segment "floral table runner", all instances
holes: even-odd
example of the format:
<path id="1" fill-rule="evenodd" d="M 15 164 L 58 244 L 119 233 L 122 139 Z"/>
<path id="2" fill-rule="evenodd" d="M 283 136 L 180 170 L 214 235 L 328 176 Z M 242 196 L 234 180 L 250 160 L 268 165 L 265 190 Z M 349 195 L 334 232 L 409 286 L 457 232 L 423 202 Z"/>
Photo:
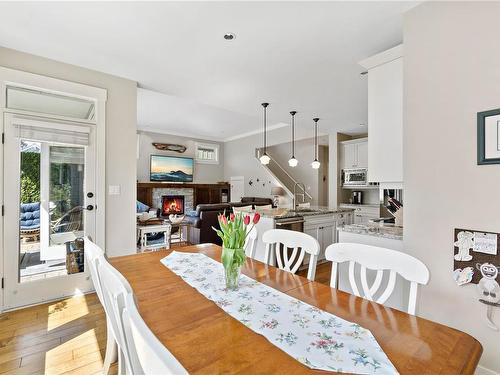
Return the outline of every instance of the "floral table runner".
<path id="1" fill-rule="evenodd" d="M 207 298 L 215 302 L 220 308 L 255 332 L 262 335 L 274 345 L 305 365 L 313 369 L 362 374 L 394 374 L 398 373 L 369 330 L 305 303 L 246 276 L 241 276 L 239 289 L 235 291 L 226 290 L 222 264 L 202 254 L 174 252 L 161 260 L 161 262 Z"/>

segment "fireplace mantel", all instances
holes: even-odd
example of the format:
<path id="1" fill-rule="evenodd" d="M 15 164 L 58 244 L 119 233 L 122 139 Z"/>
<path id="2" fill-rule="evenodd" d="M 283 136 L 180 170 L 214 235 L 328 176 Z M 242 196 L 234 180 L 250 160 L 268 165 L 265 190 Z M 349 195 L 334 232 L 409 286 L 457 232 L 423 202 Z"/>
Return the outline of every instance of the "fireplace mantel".
<path id="1" fill-rule="evenodd" d="M 212 188 L 216 187 L 221 188 L 229 188 L 229 183 L 219 184 L 210 184 L 188 183 L 179 183 L 157 182 L 137 182 L 137 188 L 194 188 L 192 189 L 199 188 Z"/>
<path id="2" fill-rule="evenodd" d="M 170 188 L 176 189 L 185 188 L 193 189 L 194 201 L 194 207 L 199 204 L 208 203 L 222 203 L 225 197 L 227 202 L 230 202 L 230 186 L 228 183 L 220 184 L 209 184 L 187 183 L 176 183 L 154 182 L 137 182 L 137 200 L 153 208 L 153 189 Z"/>

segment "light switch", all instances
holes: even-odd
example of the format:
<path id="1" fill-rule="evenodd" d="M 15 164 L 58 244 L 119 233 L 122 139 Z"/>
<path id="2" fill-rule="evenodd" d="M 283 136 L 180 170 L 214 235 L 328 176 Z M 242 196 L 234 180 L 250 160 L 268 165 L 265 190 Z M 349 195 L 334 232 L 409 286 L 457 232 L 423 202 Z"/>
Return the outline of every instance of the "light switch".
<path id="1" fill-rule="evenodd" d="M 108 190 L 108 194 L 111 195 L 120 195 L 121 189 L 120 190 L 120 185 L 109 185 Z"/>

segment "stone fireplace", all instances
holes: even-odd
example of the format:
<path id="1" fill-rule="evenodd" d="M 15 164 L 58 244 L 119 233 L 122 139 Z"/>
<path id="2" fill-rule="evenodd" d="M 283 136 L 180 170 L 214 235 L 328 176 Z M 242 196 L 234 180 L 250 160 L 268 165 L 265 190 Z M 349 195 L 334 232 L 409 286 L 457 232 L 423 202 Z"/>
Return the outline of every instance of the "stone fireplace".
<path id="1" fill-rule="evenodd" d="M 182 215 L 185 211 L 185 200 L 183 195 L 162 195 L 161 216 L 168 216 L 171 214 L 178 214 Z"/>
<path id="2" fill-rule="evenodd" d="M 159 209 L 162 216 L 167 216 L 171 213 L 164 213 L 164 197 L 170 197 L 179 198 L 179 197 L 183 199 L 183 214 L 187 214 L 194 210 L 194 190 L 191 188 L 184 188 L 181 187 L 177 188 L 152 188 L 152 207 Z"/>

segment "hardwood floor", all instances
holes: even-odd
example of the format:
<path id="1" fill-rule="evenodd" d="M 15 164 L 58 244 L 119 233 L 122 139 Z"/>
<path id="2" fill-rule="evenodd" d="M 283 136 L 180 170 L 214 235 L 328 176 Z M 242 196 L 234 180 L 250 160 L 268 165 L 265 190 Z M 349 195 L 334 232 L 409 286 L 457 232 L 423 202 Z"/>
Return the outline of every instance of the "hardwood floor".
<path id="1" fill-rule="evenodd" d="M 88 375 L 100 373 L 102 369 L 106 340 L 106 322 L 104 312 L 95 293 L 5 313 L 0 315 L 0 375 L 14 374 L 18 375 L 45 374 L 49 375 L 68 374 L 77 374 Z M 331 262 L 318 265 L 316 275 L 316 281 L 329 285 L 331 266 Z M 298 272 L 303 276 L 307 276 L 307 270 Z M 112 366 L 113 373 L 117 373 L 117 366 Z"/>
<path id="2" fill-rule="evenodd" d="M 6 313 L 0 315 L 0 375 L 12 374 L 96 374 L 102 371 L 106 341 L 106 322 L 104 312 L 95 293 L 83 296 L 70 298 L 59 301 Z M 113 371 L 117 373 L 115 365 Z"/>

